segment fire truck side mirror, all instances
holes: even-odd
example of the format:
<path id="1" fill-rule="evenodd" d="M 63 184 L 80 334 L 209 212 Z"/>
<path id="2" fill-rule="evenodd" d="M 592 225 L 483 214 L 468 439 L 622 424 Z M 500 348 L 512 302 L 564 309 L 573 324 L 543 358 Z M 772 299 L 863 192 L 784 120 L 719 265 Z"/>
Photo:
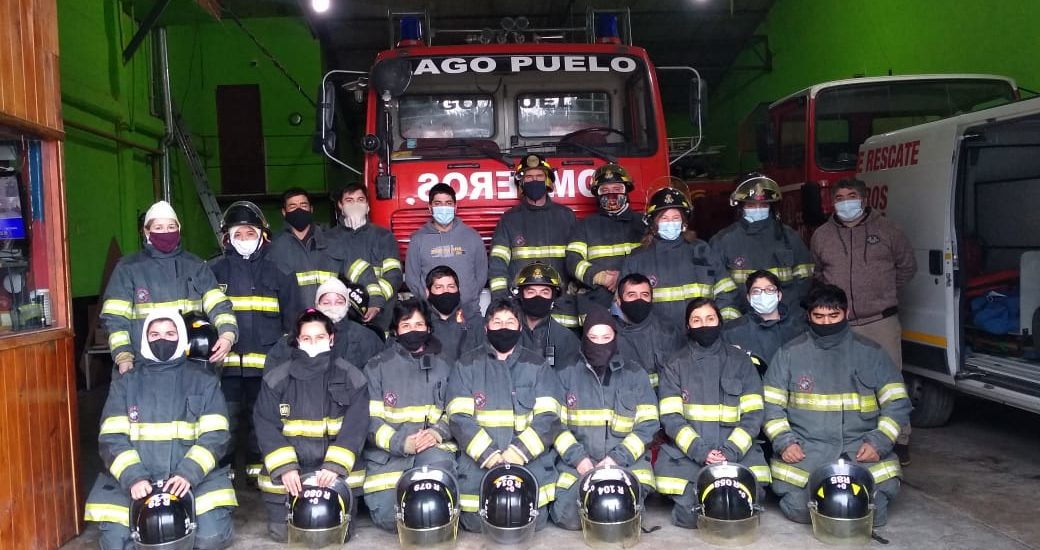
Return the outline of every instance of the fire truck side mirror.
<path id="1" fill-rule="evenodd" d="M 336 151 L 336 136 L 334 128 L 335 120 L 335 108 L 336 88 L 334 83 L 326 80 L 319 93 L 319 101 L 316 110 L 316 120 L 317 126 L 314 146 L 317 153 L 325 152 L 331 154 Z"/>
<path id="2" fill-rule="evenodd" d="M 699 77 L 691 80 L 690 93 L 689 101 L 690 101 L 689 115 L 691 123 L 696 127 L 702 126 L 706 122 L 707 102 L 707 89 L 706 82 Z"/>

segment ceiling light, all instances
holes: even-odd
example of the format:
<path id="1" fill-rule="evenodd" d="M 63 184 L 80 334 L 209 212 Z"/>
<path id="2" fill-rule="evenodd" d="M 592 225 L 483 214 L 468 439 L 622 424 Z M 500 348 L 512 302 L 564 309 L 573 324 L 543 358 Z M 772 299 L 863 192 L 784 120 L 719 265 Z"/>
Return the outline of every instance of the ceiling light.
<path id="1" fill-rule="evenodd" d="M 311 0 L 311 6 L 313 10 L 317 13 L 323 13 L 329 10 L 331 4 L 331 0 Z"/>

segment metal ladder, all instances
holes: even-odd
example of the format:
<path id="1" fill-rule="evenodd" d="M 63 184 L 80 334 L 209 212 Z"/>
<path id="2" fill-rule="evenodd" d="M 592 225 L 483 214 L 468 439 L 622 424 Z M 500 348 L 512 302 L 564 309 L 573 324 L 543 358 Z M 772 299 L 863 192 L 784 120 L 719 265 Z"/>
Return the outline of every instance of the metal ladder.
<path id="1" fill-rule="evenodd" d="M 173 112 L 174 123 L 173 130 L 177 142 L 190 168 L 197 194 L 204 212 L 213 232 L 219 248 L 221 240 L 221 222 L 222 214 L 215 196 L 211 190 L 208 178 L 205 169 L 191 138 L 191 134 L 178 110 L 174 107 Z"/>

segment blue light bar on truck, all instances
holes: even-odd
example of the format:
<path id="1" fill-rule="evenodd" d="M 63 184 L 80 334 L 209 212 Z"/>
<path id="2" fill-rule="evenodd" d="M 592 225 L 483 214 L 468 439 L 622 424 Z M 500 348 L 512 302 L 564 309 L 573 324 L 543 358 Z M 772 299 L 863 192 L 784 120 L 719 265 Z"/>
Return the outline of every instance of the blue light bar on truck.
<path id="1" fill-rule="evenodd" d="M 618 27 L 618 16 L 615 14 L 602 13 L 597 15 L 596 28 L 596 43 L 620 44 L 621 42 Z"/>
<path id="2" fill-rule="evenodd" d="M 418 46 L 423 44 L 422 37 L 422 24 L 420 18 L 416 16 L 407 16 L 400 19 L 400 39 L 397 44 L 397 47 L 405 47 Z"/>

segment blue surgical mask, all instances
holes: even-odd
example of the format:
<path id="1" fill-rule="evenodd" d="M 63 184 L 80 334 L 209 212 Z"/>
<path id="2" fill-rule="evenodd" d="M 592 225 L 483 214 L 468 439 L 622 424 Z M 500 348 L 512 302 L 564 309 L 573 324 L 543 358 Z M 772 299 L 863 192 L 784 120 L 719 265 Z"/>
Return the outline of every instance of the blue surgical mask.
<path id="1" fill-rule="evenodd" d="M 451 223 L 455 216 L 455 207 L 451 206 L 433 206 L 432 209 L 433 217 L 436 222 L 441 225 L 447 225 Z"/>
<path id="2" fill-rule="evenodd" d="M 838 218 L 844 221 L 852 221 L 858 219 L 864 212 L 861 199 L 851 199 L 835 203 L 835 210 Z"/>
<path id="3" fill-rule="evenodd" d="M 678 239 L 683 229 L 683 225 L 681 221 L 667 221 L 658 223 L 658 235 L 662 240 L 673 241 Z"/>
<path id="4" fill-rule="evenodd" d="M 759 207 L 748 207 L 744 209 L 744 219 L 749 223 L 753 223 L 767 219 L 769 216 L 770 209 L 767 207 L 763 208 Z"/>
<path id="5" fill-rule="evenodd" d="M 779 293 L 769 294 L 763 293 L 756 295 L 751 295 L 749 298 L 749 303 L 754 310 L 761 315 L 767 315 L 776 311 L 779 304 Z"/>

